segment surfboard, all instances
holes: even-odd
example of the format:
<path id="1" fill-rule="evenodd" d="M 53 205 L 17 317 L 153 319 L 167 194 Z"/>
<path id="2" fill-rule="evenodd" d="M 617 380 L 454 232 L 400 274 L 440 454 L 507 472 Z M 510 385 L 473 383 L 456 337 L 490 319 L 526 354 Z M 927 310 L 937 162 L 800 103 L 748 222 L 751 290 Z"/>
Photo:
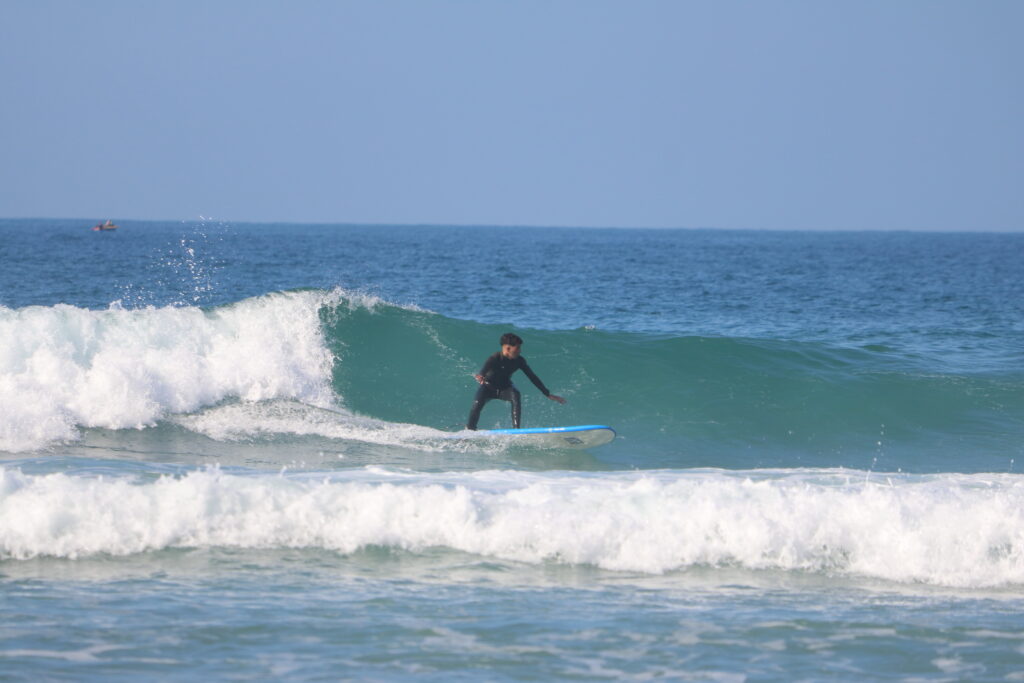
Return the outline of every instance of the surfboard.
<path id="1" fill-rule="evenodd" d="M 581 425 L 577 426 L 484 430 L 458 434 L 459 438 L 508 438 L 534 447 L 551 448 L 591 448 L 610 443 L 616 436 L 615 430 L 606 425 Z"/>

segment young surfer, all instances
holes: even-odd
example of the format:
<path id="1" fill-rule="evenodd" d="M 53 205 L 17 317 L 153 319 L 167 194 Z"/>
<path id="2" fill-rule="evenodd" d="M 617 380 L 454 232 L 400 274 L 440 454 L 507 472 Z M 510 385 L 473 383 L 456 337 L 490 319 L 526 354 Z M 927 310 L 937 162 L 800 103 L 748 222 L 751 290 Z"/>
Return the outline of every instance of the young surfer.
<path id="1" fill-rule="evenodd" d="M 537 388 L 548 398 L 562 404 L 567 403 L 564 398 L 550 393 L 520 354 L 523 340 L 513 333 L 507 333 L 500 338 L 501 349 L 486 360 L 479 374 L 473 376 L 481 384 L 476 393 L 466 426 L 470 430 L 476 430 L 481 411 L 486 403 L 494 398 L 511 402 L 513 428 L 520 428 L 521 418 L 521 394 L 511 381 L 511 375 L 521 369 Z"/>

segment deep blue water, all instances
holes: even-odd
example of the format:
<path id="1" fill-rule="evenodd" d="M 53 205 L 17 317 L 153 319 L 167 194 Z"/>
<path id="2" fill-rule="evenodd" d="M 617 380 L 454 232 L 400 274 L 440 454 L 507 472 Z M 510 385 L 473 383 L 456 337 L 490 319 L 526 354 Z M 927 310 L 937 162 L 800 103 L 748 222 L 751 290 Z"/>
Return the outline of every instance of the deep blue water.
<path id="1" fill-rule="evenodd" d="M 0 656 L 6 678 L 314 678 L 475 680 L 669 678 L 744 680 L 903 678 L 992 680 L 1024 677 L 1024 475 L 1024 234 L 839 233 L 122 222 L 116 232 L 92 233 L 90 220 L 2 220 L 0 228 Z M 522 355 L 566 406 L 547 401 L 521 378 L 526 425 L 605 423 L 620 432 L 614 443 L 587 452 L 445 438 L 464 423 L 479 366 L 510 329 L 526 339 Z M 497 401 L 485 410 L 481 426 L 508 426 L 507 408 Z"/>

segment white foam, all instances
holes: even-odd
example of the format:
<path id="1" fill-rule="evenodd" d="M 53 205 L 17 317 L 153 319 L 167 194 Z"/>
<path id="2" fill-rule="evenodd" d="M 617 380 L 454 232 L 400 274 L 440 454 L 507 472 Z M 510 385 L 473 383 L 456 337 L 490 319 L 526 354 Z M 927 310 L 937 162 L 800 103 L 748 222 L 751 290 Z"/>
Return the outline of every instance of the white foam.
<path id="1" fill-rule="evenodd" d="M 445 438 L 447 434 L 438 430 L 418 425 L 389 422 L 351 413 L 343 409 L 328 409 L 292 401 L 279 400 L 260 402 L 238 403 L 217 406 L 192 414 L 172 417 L 175 423 L 219 441 L 244 441 L 257 437 L 270 435 L 318 436 L 330 439 L 352 440 L 372 444 L 407 447 L 427 451 L 452 450 L 456 444 Z"/>
<path id="2" fill-rule="evenodd" d="M 286 397 L 321 406 L 331 406 L 330 378 L 332 358 L 324 342 L 318 313 L 322 305 L 337 305 L 343 298 L 340 293 L 307 291 L 267 295 L 212 310 L 191 307 L 91 310 L 65 305 L 16 309 L 0 308 L 0 450 L 25 451 L 42 447 L 51 441 L 75 438 L 78 427 L 133 428 L 148 426 L 169 414 L 190 412 L 232 397 L 253 401 Z M 348 301 L 348 305 L 374 305 L 374 301 Z"/>
<path id="3" fill-rule="evenodd" d="M 11 468 L 0 470 L 0 558 L 81 557 L 101 553 L 119 555 L 179 547 L 312 547 L 349 553 L 368 546 L 386 546 L 414 552 L 434 546 L 527 563 L 556 562 L 593 565 L 607 569 L 659 573 L 701 565 L 822 572 L 960 587 L 1024 586 L 1024 477 L 1017 475 L 904 475 L 872 480 L 837 472 L 784 474 L 707 471 L 577 474 L 506 472 L 424 474 L 368 468 L 324 475 L 238 475 L 210 469 L 146 482 L 125 478 L 88 478 L 63 474 L 29 475 Z"/>

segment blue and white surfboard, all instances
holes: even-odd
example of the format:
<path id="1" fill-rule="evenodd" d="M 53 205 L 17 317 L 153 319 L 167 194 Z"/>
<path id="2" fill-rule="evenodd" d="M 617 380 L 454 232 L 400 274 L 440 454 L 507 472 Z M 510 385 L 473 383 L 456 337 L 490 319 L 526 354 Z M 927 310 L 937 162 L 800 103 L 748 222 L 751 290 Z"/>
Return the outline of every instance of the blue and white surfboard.
<path id="1" fill-rule="evenodd" d="M 460 435 L 464 438 L 493 437 L 514 439 L 533 446 L 551 448 L 591 448 L 609 443 L 616 437 L 616 431 L 610 427 L 603 425 L 583 425 L 577 426 L 486 430 L 481 430 L 468 434 L 464 433 Z"/>

